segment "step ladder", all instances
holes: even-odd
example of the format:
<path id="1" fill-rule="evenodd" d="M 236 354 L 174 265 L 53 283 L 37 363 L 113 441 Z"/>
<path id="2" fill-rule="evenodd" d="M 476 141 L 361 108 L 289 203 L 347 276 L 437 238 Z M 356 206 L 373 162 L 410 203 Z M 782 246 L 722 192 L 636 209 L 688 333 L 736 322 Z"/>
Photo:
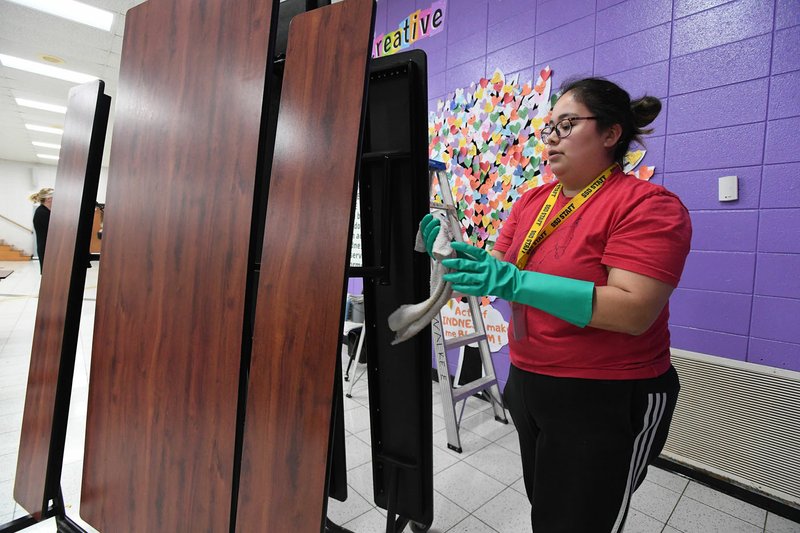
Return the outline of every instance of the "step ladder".
<path id="1" fill-rule="evenodd" d="M 361 377 L 365 375 L 367 368 L 367 364 L 360 361 L 366 331 L 365 322 L 357 322 L 345 321 L 343 335 L 346 336 L 352 331 L 360 329 L 357 345 L 355 350 L 352 354 L 348 352 L 349 361 L 345 374 L 344 381 L 350 381 L 350 386 L 346 395 L 347 398 L 352 398 L 353 389 L 356 383 Z M 355 362 L 355 367 L 353 370 L 353 378 L 350 378 L 350 372 L 353 362 Z"/>
<path id="2" fill-rule="evenodd" d="M 447 434 L 448 448 L 460 453 L 462 452 L 459 430 L 467 398 L 486 390 L 497 421 L 506 424 L 508 423 L 499 390 L 478 298 L 473 296 L 467 296 L 472 323 L 475 329 L 474 333 L 445 340 L 441 311 L 432 321 L 432 336 L 435 350 L 442 404 Z M 453 389 L 448 367 L 447 350 L 462 347 L 476 342 L 478 346 L 484 375 L 476 380 Z M 444 163 L 437 161 L 429 160 L 429 187 L 433 194 L 433 177 L 438 180 L 442 203 L 430 202 L 431 209 L 444 210 L 453 235 L 458 236 L 463 235 Z M 456 405 L 462 401 L 460 412 L 456 416 Z"/>

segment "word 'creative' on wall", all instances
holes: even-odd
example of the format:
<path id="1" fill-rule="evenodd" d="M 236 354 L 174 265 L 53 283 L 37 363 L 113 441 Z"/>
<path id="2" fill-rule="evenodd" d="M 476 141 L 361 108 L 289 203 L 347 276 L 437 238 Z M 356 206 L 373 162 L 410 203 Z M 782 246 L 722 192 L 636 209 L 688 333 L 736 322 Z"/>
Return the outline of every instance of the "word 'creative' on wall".
<path id="1" fill-rule="evenodd" d="M 431 8 L 414 11 L 400 23 L 397 30 L 377 36 L 374 41 L 372 56 L 377 57 L 394 54 L 403 49 L 407 48 L 417 40 L 434 35 L 442 30 L 445 16 L 446 0 L 432 3 Z"/>

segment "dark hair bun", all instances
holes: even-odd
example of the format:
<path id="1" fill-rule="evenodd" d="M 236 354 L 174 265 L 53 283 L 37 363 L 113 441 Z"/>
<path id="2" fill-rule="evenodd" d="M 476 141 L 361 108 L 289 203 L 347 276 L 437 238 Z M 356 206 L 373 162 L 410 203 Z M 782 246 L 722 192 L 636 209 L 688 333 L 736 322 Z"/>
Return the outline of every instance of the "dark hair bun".
<path id="1" fill-rule="evenodd" d="M 652 123 L 656 118 L 660 112 L 662 105 L 659 99 L 651 96 L 644 96 L 644 97 L 631 101 L 631 109 L 635 126 L 640 129 Z"/>

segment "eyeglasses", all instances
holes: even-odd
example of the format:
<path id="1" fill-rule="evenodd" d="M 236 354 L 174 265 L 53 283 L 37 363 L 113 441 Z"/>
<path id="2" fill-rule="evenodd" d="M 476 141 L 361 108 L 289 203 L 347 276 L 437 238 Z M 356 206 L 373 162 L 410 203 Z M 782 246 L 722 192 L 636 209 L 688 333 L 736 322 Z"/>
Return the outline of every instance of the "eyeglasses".
<path id="1" fill-rule="evenodd" d="M 573 126 L 574 126 L 573 121 L 584 120 L 596 120 L 596 117 L 570 117 L 561 120 L 553 126 L 549 125 L 545 126 L 541 131 L 541 141 L 549 146 L 550 142 L 549 139 L 552 133 L 555 133 L 558 139 L 562 139 L 568 137 L 571 133 Z"/>

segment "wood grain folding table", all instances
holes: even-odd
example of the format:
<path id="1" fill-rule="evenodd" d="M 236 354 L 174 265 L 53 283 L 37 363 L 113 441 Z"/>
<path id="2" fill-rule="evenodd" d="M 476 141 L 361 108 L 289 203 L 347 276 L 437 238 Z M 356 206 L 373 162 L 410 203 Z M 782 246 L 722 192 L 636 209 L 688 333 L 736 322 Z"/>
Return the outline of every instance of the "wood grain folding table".
<path id="1" fill-rule="evenodd" d="M 345 293 L 345 273 L 348 262 L 357 171 L 360 162 L 361 132 L 363 126 L 367 73 L 374 8 L 374 0 L 347 0 L 294 17 L 289 37 L 267 211 L 265 237 L 258 290 L 236 527 L 238 532 L 271 531 L 319 532 L 326 505 L 326 461 L 328 457 L 334 375 L 339 355 Z"/>
<path id="2" fill-rule="evenodd" d="M 98 80 L 75 87 L 70 91 L 57 171 L 51 217 L 48 231 L 47 252 L 43 266 L 35 324 L 14 490 L 14 499 L 37 520 L 42 518 L 50 500 L 56 498 L 60 490 L 60 478 L 85 281 L 92 219 L 98 185 L 111 97 L 104 94 L 104 82 Z"/>
<path id="3" fill-rule="evenodd" d="M 87 428 L 80 514 L 86 521 L 104 532 L 228 531 L 230 527 L 240 364 L 255 182 L 263 178 L 260 139 L 268 72 L 271 27 L 278 0 L 149 0 L 127 12 L 108 183 L 89 389 Z"/>

